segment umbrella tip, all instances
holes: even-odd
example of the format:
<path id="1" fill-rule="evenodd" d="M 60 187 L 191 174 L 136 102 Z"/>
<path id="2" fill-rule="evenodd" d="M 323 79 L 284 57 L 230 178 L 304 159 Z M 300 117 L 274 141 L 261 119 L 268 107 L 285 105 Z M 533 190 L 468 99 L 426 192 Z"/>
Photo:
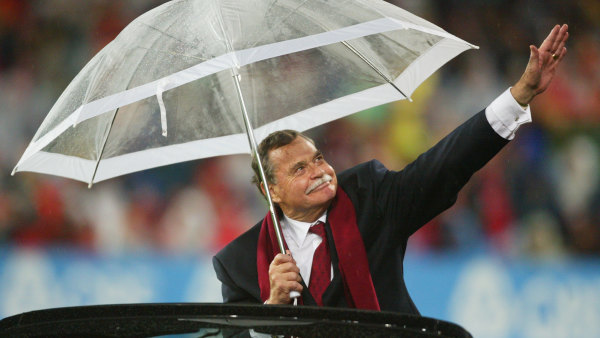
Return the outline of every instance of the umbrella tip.
<path id="1" fill-rule="evenodd" d="M 11 173 L 11 176 L 14 176 L 17 170 L 18 166 L 15 166 Z"/>
<path id="2" fill-rule="evenodd" d="M 91 189 L 93 184 L 91 181 L 89 184 L 88 182 L 88 189 Z"/>

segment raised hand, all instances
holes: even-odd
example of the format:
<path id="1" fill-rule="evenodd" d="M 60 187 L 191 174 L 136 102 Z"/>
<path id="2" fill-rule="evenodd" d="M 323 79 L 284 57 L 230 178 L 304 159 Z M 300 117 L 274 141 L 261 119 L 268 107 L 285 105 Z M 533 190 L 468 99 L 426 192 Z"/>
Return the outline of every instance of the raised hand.
<path id="1" fill-rule="evenodd" d="M 530 46 L 530 58 L 526 68 L 523 74 L 517 83 L 511 88 L 511 92 L 514 98 L 522 105 L 527 105 L 537 95 L 545 91 L 551 82 L 556 72 L 557 67 L 566 54 L 567 50 L 565 44 L 569 36 L 567 24 L 561 26 L 557 25 L 553 28 L 548 36 L 543 42 L 539 48 L 533 45 Z"/>

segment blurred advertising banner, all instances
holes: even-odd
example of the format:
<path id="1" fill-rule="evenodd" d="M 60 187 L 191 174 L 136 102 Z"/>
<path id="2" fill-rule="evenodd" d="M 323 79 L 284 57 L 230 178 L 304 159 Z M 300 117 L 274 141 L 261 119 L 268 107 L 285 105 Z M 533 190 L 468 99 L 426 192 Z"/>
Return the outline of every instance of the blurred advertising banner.
<path id="1" fill-rule="evenodd" d="M 472 252 L 437 255 L 408 255 L 405 261 L 406 283 L 422 315 L 451 321 L 462 325 L 476 337 L 599 337 L 600 331 L 600 259 L 569 259 L 541 261 L 502 258 L 489 254 Z M 102 256 L 60 249 L 46 251 L 11 249 L 0 252 L 0 318 L 27 311 L 56 307 L 98 304 L 175 302 L 221 302 L 220 285 L 213 272 L 210 256 L 172 256 L 149 252 Z"/>
<path id="2" fill-rule="evenodd" d="M 449 254 L 421 257 L 408 257 L 405 261 L 405 275 L 407 286 L 422 315 L 448 320 L 462 325 L 475 337 L 600 337 L 600 259 L 575 259 L 571 258 L 546 260 L 512 259 L 481 253 L 463 254 Z"/>
<path id="3" fill-rule="evenodd" d="M 28 311 L 56 307 L 101 304 L 171 302 L 221 302 L 220 284 L 214 273 L 210 257 L 170 256 L 153 253 L 132 253 L 110 256 L 98 256 L 80 252 L 59 250 L 47 251 L 34 251 L 18 249 L 0 253 L 0 318 Z"/>

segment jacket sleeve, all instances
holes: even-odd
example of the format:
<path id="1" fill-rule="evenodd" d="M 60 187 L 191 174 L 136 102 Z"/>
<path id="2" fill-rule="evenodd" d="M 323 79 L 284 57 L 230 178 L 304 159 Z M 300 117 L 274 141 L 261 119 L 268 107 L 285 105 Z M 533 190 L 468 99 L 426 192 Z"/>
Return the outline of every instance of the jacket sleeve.
<path id="1" fill-rule="evenodd" d="M 485 115 L 485 111 L 481 111 L 456 129 L 419 157 L 399 172 L 391 171 L 386 172 L 383 179 L 380 183 L 377 198 L 385 217 L 397 218 L 396 221 L 404 225 L 400 231 L 407 237 L 440 213 L 454 204 L 459 191 L 467 183 L 471 176 L 497 154 L 508 141 L 497 134 L 488 123 Z"/>
<path id="2" fill-rule="evenodd" d="M 260 303 L 246 291 L 236 285 L 236 284 L 229 275 L 224 267 L 222 263 L 217 256 L 214 256 L 212 261 L 217 277 L 222 283 L 222 295 L 224 303 Z"/>

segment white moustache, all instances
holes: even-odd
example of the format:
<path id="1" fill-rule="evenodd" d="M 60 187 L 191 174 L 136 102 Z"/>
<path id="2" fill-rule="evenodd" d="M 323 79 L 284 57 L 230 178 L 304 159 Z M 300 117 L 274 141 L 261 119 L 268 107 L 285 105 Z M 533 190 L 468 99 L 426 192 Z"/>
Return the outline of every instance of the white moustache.
<path id="1" fill-rule="evenodd" d="M 332 176 L 328 175 L 329 174 L 324 174 L 323 176 L 312 184 L 310 185 L 308 189 L 306 189 L 305 194 L 307 195 L 313 191 L 313 190 L 319 186 L 324 183 L 329 182 L 333 179 Z"/>

